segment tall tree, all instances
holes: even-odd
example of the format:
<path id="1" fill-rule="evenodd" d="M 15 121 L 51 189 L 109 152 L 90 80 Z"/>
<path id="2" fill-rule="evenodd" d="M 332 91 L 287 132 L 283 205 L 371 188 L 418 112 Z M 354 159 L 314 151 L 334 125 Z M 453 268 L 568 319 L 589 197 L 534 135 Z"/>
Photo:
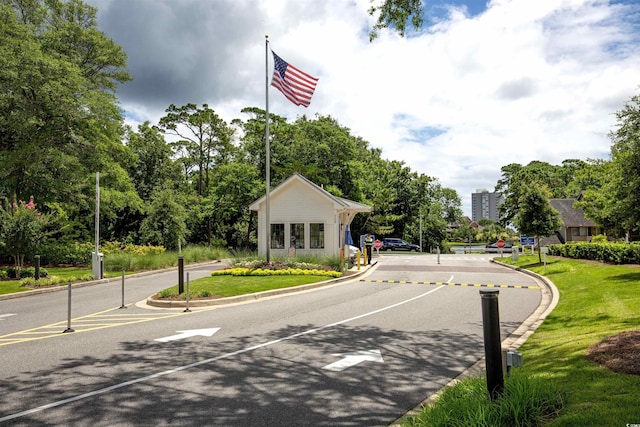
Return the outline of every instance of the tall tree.
<path id="1" fill-rule="evenodd" d="M 568 180 L 571 180 L 575 171 L 572 161 L 562 166 L 555 166 L 546 162 L 538 161 L 533 161 L 525 166 L 515 163 L 507 165 L 502 167 L 502 176 L 495 187 L 495 191 L 500 194 L 503 199 L 503 203 L 499 206 L 500 216 L 500 220 L 503 225 L 507 225 L 513 221 L 520 208 L 520 202 L 521 198 L 531 186 L 541 186 L 546 188 L 551 191 L 549 197 L 554 198 L 563 198 L 567 197 L 567 188 Z"/>
<path id="2" fill-rule="evenodd" d="M 523 192 L 518 203 L 518 210 L 514 220 L 517 227 L 521 234 L 535 236 L 537 241 L 539 260 L 541 263 L 540 246 L 540 237 L 546 237 L 551 235 L 562 226 L 559 214 L 549 203 L 550 192 L 541 186 L 537 185 L 530 185 Z"/>
<path id="3" fill-rule="evenodd" d="M 97 29 L 96 9 L 78 0 L 0 0 L 0 56 L 4 59 L 0 71 L 0 192 L 13 202 L 34 195 L 44 212 L 51 206 L 73 221 L 75 227 L 65 228 L 72 231 L 75 238 L 90 238 L 93 225 L 95 171 L 103 173 L 103 212 L 112 211 L 108 200 L 116 201 L 113 217 L 122 220 L 123 204 L 138 203 L 139 199 L 129 197 L 129 176 L 121 170 L 131 160 L 130 153 L 122 144 L 122 117 L 115 93 L 118 84 L 131 80 L 126 68 L 126 56 L 122 49 Z M 110 224 L 106 229 L 117 229 L 118 225 Z"/>
<path id="4" fill-rule="evenodd" d="M 13 201 L 33 195 L 43 203 L 58 199 L 69 199 L 78 192 L 88 172 L 105 163 L 114 144 L 120 144 L 122 118 L 114 92 L 117 84 L 131 79 L 126 71 L 126 56 L 122 50 L 96 28 L 96 9 L 78 0 L 0 0 L 0 55 L 3 59 L 3 65 L 0 69 L 0 179 L 2 190 Z"/>
<path id="5" fill-rule="evenodd" d="M 607 235 L 614 237 L 624 236 L 627 230 L 624 225 L 625 216 L 617 199 L 617 193 L 621 187 L 623 178 L 617 164 L 609 160 L 589 160 L 589 166 L 581 170 L 576 176 L 571 185 L 581 189 L 581 199 L 575 202 L 575 207 L 583 210 L 586 216 L 605 229 Z"/>
<path id="6" fill-rule="evenodd" d="M 147 217 L 142 221 L 140 229 L 140 237 L 142 242 L 146 244 L 161 245 L 169 249 L 177 249 L 179 245 L 185 243 L 185 236 L 187 232 L 186 225 L 186 220 L 187 214 L 178 194 L 171 187 L 158 187 L 152 195 L 151 202 L 146 206 L 147 213 Z"/>
<path id="7" fill-rule="evenodd" d="M 164 133 L 181 138 L 173 144 L 179 154 L 195 164 L 197 176 L 197 191 L 200 196 L 206 195 L 210 180 L 210 171 L 215 165 L 227 163 L 233 154 L 233 146 L 232 142 L 233 130 L 217 113 L 206 104 L 200 108 L 191 103 L 180 107 L 171 104 L 166 110 L 166 115 L 160 119 L 159 127 Z"/>
<path id="8" fill-rule="evenodd" d="M 207 208 L 206 213 L 213 218 L 214 229 L 212 233 L 227 244 L 235 246 L 240 242 L 240 246 L 249 247 L 252 233 L 255 229 L 251 216 L 251 212 L 248 208 L 251 203 L 264 194 L 265 189 L 257 170 L 254 166 L 242 163 L 235 162 L 220 166 L 214 171 L 215 185 L 207 202 Z"/>
<path id="9" fill-rule="evenodd" d="M 128 172 L 133 181 L 139 196 L 144 200 L 148 200 L 156 187 L 165 185 L 167 181 L 172 182 L 178 188 L 183 180 L 178 163 L 173 160 L 174 152 L 165 140 L 161 132 L 147 121 L 139 125 L 137 132 L 127 129 L 127 144 L 135 157 L 135 161 L 129 165 Z"/>
<path id="10" fill-rule="evenodd" d="M 640 232 L 640 95 L 634 95 L 616 115 L 617 121 L 615 130 L 610 133 L 612 141 L 612 160 L 616 166 L 615 170 L 619 173 L 615 193 L 618 204 L 618 208 L 622 218 L 622 225 L 627 231 L 629 235 Z"/>

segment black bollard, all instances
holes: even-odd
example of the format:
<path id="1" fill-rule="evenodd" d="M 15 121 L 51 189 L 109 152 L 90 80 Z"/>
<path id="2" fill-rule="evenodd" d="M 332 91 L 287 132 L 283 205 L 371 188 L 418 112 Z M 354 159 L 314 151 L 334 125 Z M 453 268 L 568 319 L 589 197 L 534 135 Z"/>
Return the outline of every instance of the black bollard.
<path id="1" fill-rule="evenodd" d="M 485 353 L 487 385 L 488 391 L 492 400 L 494 400 L 502 394 L 504 386 L 501 345 L 498 300 L 499 289 L 482 289 L 480 291 L 482 307 L 483 329 Z"/>
<path id="2" fill-rule="evenodd" d="M 178 260 L 178 293 L 180 294 L 184 293 L 184 257 L 179 255 Z"/>
<path id="3" fill-rule="evenodd" d="M 36 281 L 40 279 L 40 255 L 35 255 L 35 272 L 34 277 Z"/>

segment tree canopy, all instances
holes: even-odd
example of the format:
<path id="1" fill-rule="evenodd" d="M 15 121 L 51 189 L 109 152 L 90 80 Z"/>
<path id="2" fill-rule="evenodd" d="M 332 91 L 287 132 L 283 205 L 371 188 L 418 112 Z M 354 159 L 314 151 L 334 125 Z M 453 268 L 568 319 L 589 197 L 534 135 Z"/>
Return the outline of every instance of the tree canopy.
<path id="1" fill-rule="evenodd" d="M 117 240 L 124 243 L 161 244 L 171 249 L 181 243 L 206 243 L 240 247 L 255 247 L 257 218 L 247 208 L 265 190 L 265 111 L 252 106 L 241 110 L 240 117 L 228 123 L 208 104 L 169 105 L 159 123 L 143 123 L 135 129 L 126 126 L 116 95 L 117 86 L 130 80 L 124 50 L 96 28 L 96 9 L 78 0 L 0 0 L 0 53 L 5 61 L 0 71 L 0 197 L 5 207 L 34 196 L 43 215 L 51 211 L 62 224 L 48 236 L 52 242 L 89 241 L 93 238 L 95 172 L 100 174 L 100 228 L 102 241 Z M 440 187 L 435 178 L 414 172 L 402 162 L 383 160 L 380 149 L 374 149 L 331 116 L 299 117 L 293 121 L 270 114 L 271 182 L 274 187 L 296 171 L 336 195 L 375 206 L 373 216 L 359 216 L 351 227 L 355 233 L 371 230 L 380 235 L 395 235 L 417 242 L 420 214 L 429 224 L 428 240 L 437 246 L 445 236 L 446 221 L 461 215 L 459 199 L 453 190 Z M 31 211 L 15 216 L 6 211 L 0 224 L 3 235 L 0 255 L 13 256 L 15 252 L 6 241 L 16 219 L 24 217 L 24 225 L 31 227 L 36 222 L 26 223 Z M 397 14 L 397 10 L 383 9 L 383 14 Z"/>
<path id="2" fill-rule="evenodd" d="M 372 1 L 372 5 L 368 11 L 371 16 L 377 15 L 377 20 L 369 35 L 371 41 L 377 38 L 381 29 L 386 28 L 394 28 L 403 38 L 405 34 L 407 23 L 410 19 L 412 26 L 417 30 L 422 26 L 424 20 L 422 14 L 422 0 L 384 0 L 380 3 L 375 3 Z"/>
<path id="3" fill-rule="evenodd" d="M 0 0 L 0 53 L 5 61 L 0 69 L 0 202 L 4 208 L 0 226 L 0 257 L 17 256 L 6 242 L 17 218 L 6 209 L 21 200 L 37 199 L 40 214 L 54 214 L 57 224 L 40 242 L 90 242 L 93 236 L 95 173 L 100 172 L 101 204 L 101 239 L 142 244 L 162 244 L 172 248 L 181 243 L 205 243 L 243 248 L 255 248 L 257 219 L 247 207 L 265 192 L 265 110 L 247 106 L 229 124 L 208 104 L 169 105 L 159 123 L 143 123 L 136 129 L 125 126 L 115 89 L 129 80 L 124 51 L 96 28 L 96 9 L 78 0 Z M 462 220 L 461 201 L 455 190 L 443 187 L 435 177 L 414 171 L 402 161 L 384 159 L 381 152 L 329 115 L 301 116 L 292 121 L 270 113 L 271 183 L 274 187 L 297 171 L 335 195 L 374 206 L 371 215 L 357 215 L 350 227 L 355 235 L 371 232 L 380 237 L 395 236 L 417 243 L 422 236 L 427 248 L 439 247 L 448 237 L 448 226 Z M 503 166 L 496 190 L 505 198 L 501 210 L 503 228 L 490 225 L 484 234 L 498 237 L 506 225 L 517 224 L 522 231 L 537 223 L 534 234 L 545 235 L 555 223 L 542 200 L 551 197 L 579 197 L 578 204 L 592 220 L 609 230 L 631 235 L 640 233 L 640 98 L 636 95 L 617 114 L 618 123 L 612 133 L 611 159 L 588 160 L 568 159 L 559 166 L 536 160 L 524 166 L 516 163 Z M 408 17 L 421 19 L 421 1 L 388 0 L 372 7 L 371 13 L 379 13 L 379 26 L 394 26 L 403 35 Z M 523 202 L 538 205 L 545 215 L 535 219 L 523 208 Z M 37 227 L 32 211 L 20 211 L 26 225 Z"/>

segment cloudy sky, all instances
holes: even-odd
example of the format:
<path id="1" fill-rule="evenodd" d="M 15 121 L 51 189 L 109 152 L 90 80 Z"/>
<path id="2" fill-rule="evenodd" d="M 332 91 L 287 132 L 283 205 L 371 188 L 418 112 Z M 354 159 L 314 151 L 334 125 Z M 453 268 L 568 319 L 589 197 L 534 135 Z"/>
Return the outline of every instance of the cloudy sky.
<path id="1" fill-rule="evenodd" d="M 371 0 L 84 0 L 98 8 L 98 27 L 125 49 L 133 80 L 120 88 L 118 95 L 130 123 L 158 120 L 170 104 L 207 103 L 227 121 L 242 117 L 241 109 L 248 106 L 265 108 L 265 76 L 273 73 L 265 68 L 265 35 L 269 35 L 271 49 L 288 62 L 320 79 L 310 107 L 296 107 L 273 88 L 269 88 L 270 112 L 292 119 L 302 115 L 330 115 L 375 147 L 381 147 L 384 159 L 404 161 L 412 170 L 438 178 L 443 186 L 455 189 L 462 199 L 464 213 L 470 216 L 471 193 L 480 188 L 494 189 L 503 165 L 541 160 L 557 165 L 568 158 L 608 158 L 610 141 L 607 135 L 616 122 L 615 115 L 633 95 L 640 94 L 640 3 L 636 0 L 425 0 L 425 27 L 402 38 L 392 31 L 385 31 L 371 44 L 367 35 L 374 21 L 367 13 Z"/>

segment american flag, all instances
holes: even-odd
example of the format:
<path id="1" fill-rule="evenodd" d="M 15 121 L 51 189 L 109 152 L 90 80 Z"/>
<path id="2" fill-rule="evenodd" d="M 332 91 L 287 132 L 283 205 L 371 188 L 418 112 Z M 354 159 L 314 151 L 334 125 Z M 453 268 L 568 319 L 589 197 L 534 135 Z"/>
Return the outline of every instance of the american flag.
<path id="1" fill-rule="evenodd" d="M 286 98 L 296 105 L 302 105 L 306 107 L 310 104 L 318 79 L 304 72 L 289 64 L 272 51 L 274 59 L 274 72 L 271 85 L 283 93 Z"/>

